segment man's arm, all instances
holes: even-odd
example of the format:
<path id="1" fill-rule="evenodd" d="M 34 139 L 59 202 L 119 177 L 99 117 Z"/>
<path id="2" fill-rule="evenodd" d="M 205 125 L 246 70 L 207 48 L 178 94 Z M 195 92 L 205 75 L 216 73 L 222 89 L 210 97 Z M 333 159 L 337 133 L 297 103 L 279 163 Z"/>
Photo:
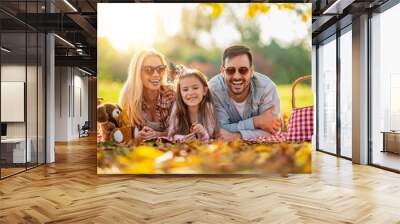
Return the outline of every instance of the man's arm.
<path id="1" fill-rule="evenodd" d="M 261 129 L 268 132 L 272 134 L 278 133 L 281 129 L 280 108 L 280 100 L 278 92 L 275 85 L 273 83 L 271 88 L 266 90 L 261 98 L 261 101 L 259 107 L 259 115 L 254 118 L 254 127 L 257 129 Z"/>
<path id="2" fill-rule="evenodd" d="M 265 111 L 269 109 L 273 106 L 274 108 L 274 115 L 276 116 L 280 116 L 280 99 L 279 94 L 275 85 L 273 84 L 271 88 L 267 91 L 265 91 L 261 99 L 260 109 L 259 107 L 259 109 L 260 113 Z"/>
<path id="3" fill-rule="evenodd" d="M 228 113 L 219 102 L 215 102 L 215 107 L 220 127 L 228 131 L 233 132 L 238 132 L 241 130 L 249 130 L 254 129 L 254 124 L 253 119 L 252 117 L 235 123 L 231 123 L 229 119 L 229 117 L 230 117 Z"/>
<path id="4" fill-rule="evenodd" d="M 280 103 L 279 96 L 274 85 L 274 88 L 272 88 L 261 97 L 262 102 L 259 106 L 259 111 L 264 113 L 257 116 L 251 117 L 247 119 L 234 123 L 230 122 L 228 113 L 222 105 L 221 99 L 216 95 L 213 94 L 215 107 L 220 127 L 228 131 L 233 132 L 240 132 L 247 136 L 253 136 L 270 135 L 265 131 L 269 130 L 273 131 L 270 123 L 279 123 L 279 119 L 276 119 L 273 114 L 279 114 Z M 270 106 L 277 108 L 273 111 L 266 111 Z M 256 132 L 252 133 L 253 130 L 257 130 Z"/>
<path id="5" fill-rule="evenodd" d="M 276 87 L 272 82 L 272 86 L 265 91 L 261 97 L 260 101 L 261 100 L 258 111 L 260 114 L 256 116 L 234 123 L 230 123 L 230 117 L 225 107 L 222 105 L 223 99 L 221 99 L 222 95 L 218 95 L 218 93 L 211 90 L 215 89 L 210 84 L 210 88 L 214 101 L 215 108 L 219 122 L 220 128 L 226 130 L 221 132 L 222 138 L 225 133 L 229 137 L 239 137 L 238 135 L 240 132 L 241 137 L 248 139 L 249 138 L 253 138 L 261 136 L 270 135 L 270 133 L 265 131 L 270 130 L 274 133 L 272 125 L 268 124 L 273 122 L 275 123 L 279 123 L 280 119 L 273 116 L 273 113 L 279 116 L 280 112 L 280 100 Z M 274 112 L 266 111 L 273 105 L 275 109 Z M 232 133 L 228 133 L 225 131 L 233 132 Z M 280 127 L 280 123 L 278 126 Z"/>
<path id="6" fill-rule="evenodd" d="M 260 129 L 248 130 L 241 130 L 238 132 L 231 132 L 224 130 L 226 129 L 221 128 L 220 131 L 220 137 L 226 140 L 233 140 L 241 138 L 244 139 L 251 139 L 256 138 L 262 136 L 268 136 L 271 134 L 268 132 L 266 132 Z"/>
<path id="7" fill-rule="evenodd" d="M 241 130 L 240 133 L 242 137 L 242 139 L 251 139 L 256 138 L 262 136 L 268 136 L 272 135 L 268 132 L 264 131 L 260 129 L 255 129 L 253 130 Z"/>
<path id="8" fill-rule="evenodd" d="M 236 138 L 249 139 L 255 138 L 261 136 L 268 136 L 271 134 L 261 129 L 256 129 L 254 126 L 254 121 L 255 117 L 253 117 L 240 121 L 236 123 L 230 123 L 229 119 L 229 115 L 227 111 L 223 107 L 217 99 L 215 103 L 215 107 L 217 115 L 221 130 L 221 138 L 228 140 L 232 140 Z M 272 112 L 265 112 L 270 113 L 270 117 L 272 117 Z M 268 120 L 264 119 L 264 122 Z M 262 119 L 264 117 L 259 117 Z"/>

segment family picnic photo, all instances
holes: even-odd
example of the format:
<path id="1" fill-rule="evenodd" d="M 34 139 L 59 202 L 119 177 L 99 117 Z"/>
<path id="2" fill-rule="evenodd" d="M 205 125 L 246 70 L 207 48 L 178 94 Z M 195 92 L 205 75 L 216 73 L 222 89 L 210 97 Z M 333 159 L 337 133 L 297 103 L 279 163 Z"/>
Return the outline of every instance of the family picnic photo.
<path id="1" fill-rule="evenodd" d="M 97 174 L 262 174 L 277 173 L 283 175 L 302 173 L 311 173 L 311 147 L 314 130 L 314 100 L 311 78 L 311 3 L 209 3 L 121 4 L 103 3 L 98 5 L 98 31 L 97 148 Z"/>

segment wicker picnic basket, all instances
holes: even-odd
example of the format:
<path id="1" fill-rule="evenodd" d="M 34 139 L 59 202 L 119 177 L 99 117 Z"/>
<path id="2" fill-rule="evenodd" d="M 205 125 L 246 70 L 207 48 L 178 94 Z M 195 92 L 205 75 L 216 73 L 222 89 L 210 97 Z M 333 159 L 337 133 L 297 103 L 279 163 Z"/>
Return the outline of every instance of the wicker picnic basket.
<path id="1" fill-rule="evenodd" d="M 303 76 L 299 78 L 293 83 L 292 88 L 292 109 L 288 124 L 287 132 L 283 132 L 273 135 L 265 136 L 261 136 L 253 139 L 249 139 L 249 141 L 262 142 L 268 143 L 289 142 L 296 142 L 311 141 L 313 134 L 313 106 L 301 107 L 296 107 L 296 99 L 295 90 L 297 85 L 301 82 L 307 80 L 311 80 L 311 75 L 306 75 L 308 76 Z"/>
<path id="2" fill-rule="evenodd" d="M 286 137 L 286 141 L 296 142 L 303 141 L 311 141 L 313 134 L 313 106 L 301 107 L 296 107 L 296 103 L 295 90 L 296 86 L 301 82 L 305 80 L 311 80 L 311 75 L 306 75 L 308 76 L 303 76 L 299 78 L 293 83 L 292 88 L 292 110 L 289 121 L 288 130 Z"/>

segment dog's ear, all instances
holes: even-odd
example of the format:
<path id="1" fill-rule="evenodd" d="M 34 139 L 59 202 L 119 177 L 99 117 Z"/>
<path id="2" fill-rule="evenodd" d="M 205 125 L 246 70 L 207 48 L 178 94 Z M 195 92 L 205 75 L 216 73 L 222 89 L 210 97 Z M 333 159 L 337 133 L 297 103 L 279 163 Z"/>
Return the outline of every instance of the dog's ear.
<path id="1" fill-rule="evenodd" d="M 122 107 L 121 109 L 120 105 L 116 104 L 115 105 L 122 113 Z"/>
<path id="2" fill-rule="evenodd" d="M 173 62 L 169 62 L 168 67 L 167 78 L 172 81 L 174 81 L 176 74 L 176 68 L 174 63 Z"/>
<path id="3" fill-rule="evenodd" d="M 108 114 L 106 110 L 106 108 L 103 104 L 102 106 L 98 106 L 97 109 L 97 121 L 100 122 L 107 122 L 109 119 Z"/>

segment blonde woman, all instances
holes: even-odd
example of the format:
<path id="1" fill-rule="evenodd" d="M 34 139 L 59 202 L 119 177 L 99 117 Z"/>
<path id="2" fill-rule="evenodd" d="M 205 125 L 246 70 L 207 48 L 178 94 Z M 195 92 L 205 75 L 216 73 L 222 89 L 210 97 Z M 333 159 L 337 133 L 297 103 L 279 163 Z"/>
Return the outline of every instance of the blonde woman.
<path id="1" fill-rule="evenodd" d="M 141 141 L 167 135 L 169 117 L 173 103 L 175 102 L 175 92 L 172 87 L 166 84 L 166 73 L 167 65 L 164 56 L 160 53 L 154 50 L 140 50 L 132 57 L 129 68 L 128 77 L 120 94 L 119 104 L 127 113 L 131 125 L 138 131 L 135 135 L 137 141 Z"/>

